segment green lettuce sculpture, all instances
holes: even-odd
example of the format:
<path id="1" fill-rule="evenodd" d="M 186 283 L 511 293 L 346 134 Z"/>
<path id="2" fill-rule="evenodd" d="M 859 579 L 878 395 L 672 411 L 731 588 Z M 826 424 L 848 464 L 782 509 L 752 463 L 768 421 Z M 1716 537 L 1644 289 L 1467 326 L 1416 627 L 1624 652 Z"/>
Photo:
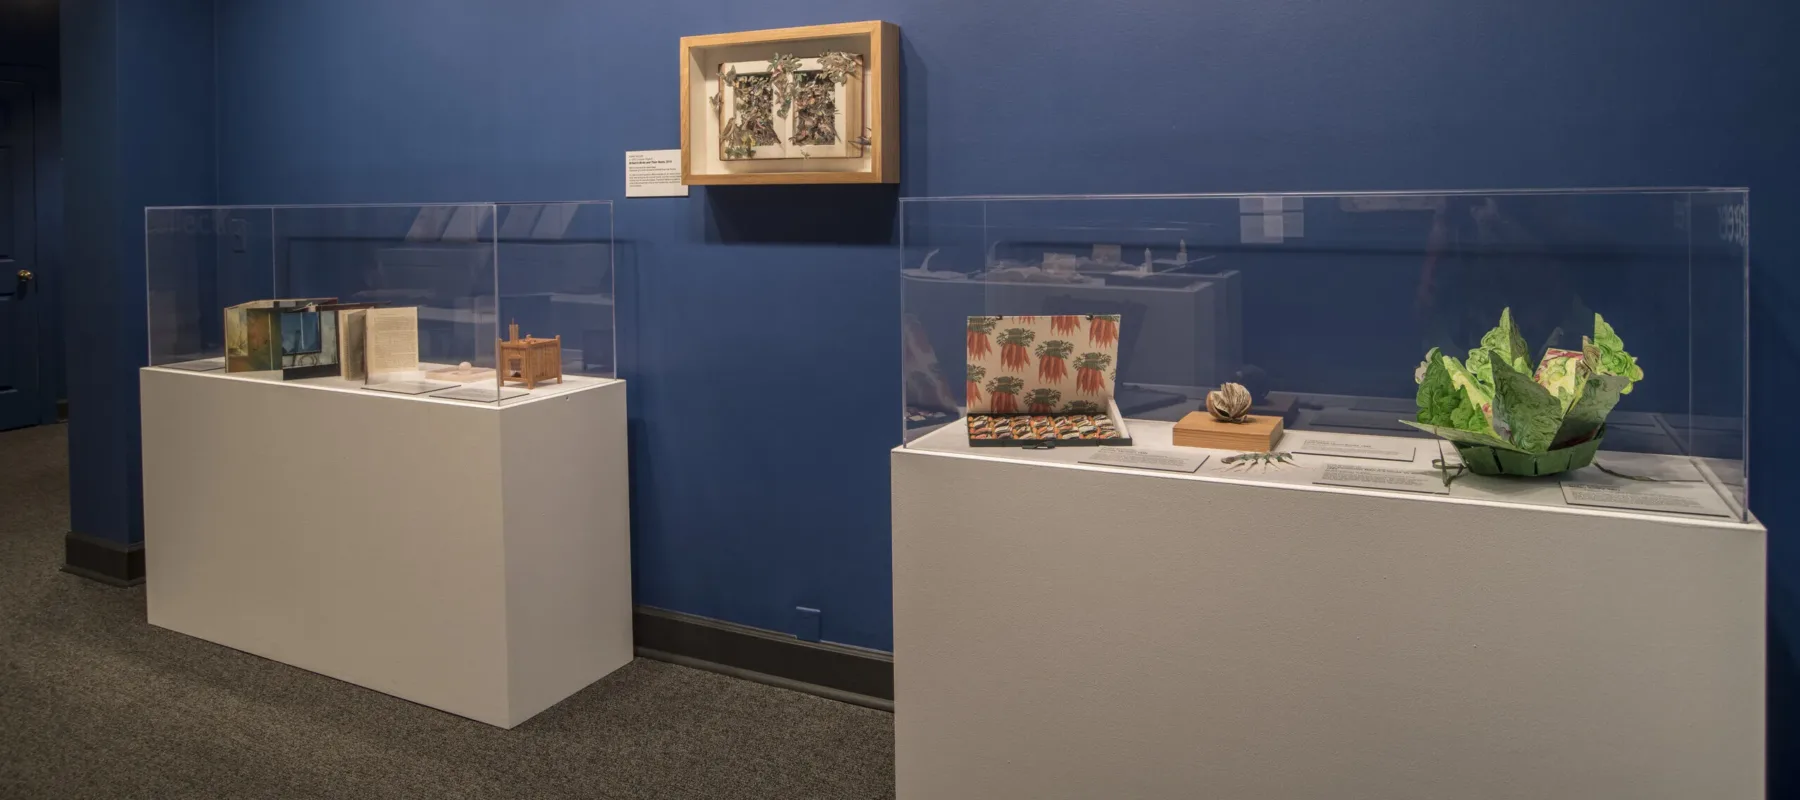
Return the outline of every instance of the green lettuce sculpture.
<path id="1" fill-rule="evenodd" d="M 1488 332 L 1463 363 L 1433 347 L 1416 372 L 1418 413 L 1415 421 L 1403 422 L 1454 442 L 1467 468 L 1476 474 L 1540 476 L 1590 465 L 1604 435 L 1606 416 L 1644 374 L 1612 328 L 1596 313 L 1594 336 L 1584 338 L 1581 352 L 1549 348 L 1534 368 L 1525 343 L 1506 308 L 1497 327 Z"/>

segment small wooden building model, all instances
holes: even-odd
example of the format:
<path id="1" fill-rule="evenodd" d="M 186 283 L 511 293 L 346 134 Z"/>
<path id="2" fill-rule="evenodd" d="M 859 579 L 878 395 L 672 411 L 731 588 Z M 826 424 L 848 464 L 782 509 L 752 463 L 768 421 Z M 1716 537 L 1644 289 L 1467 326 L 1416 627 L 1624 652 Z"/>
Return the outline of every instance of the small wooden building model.
<path id="1" fill-rule="evenodd" d="M 497 342 L 496 362 L 499 366 L 502 386 L 509 383 L 523 383 L 528 390 L 540 383 L 548 383 L 553 379 L 558 384 L 562 383 L 561 352 L 560 335 L 550 339 L 520 337 L 518 324 L 514 322 L 508 325 L 509 339 Z"/>

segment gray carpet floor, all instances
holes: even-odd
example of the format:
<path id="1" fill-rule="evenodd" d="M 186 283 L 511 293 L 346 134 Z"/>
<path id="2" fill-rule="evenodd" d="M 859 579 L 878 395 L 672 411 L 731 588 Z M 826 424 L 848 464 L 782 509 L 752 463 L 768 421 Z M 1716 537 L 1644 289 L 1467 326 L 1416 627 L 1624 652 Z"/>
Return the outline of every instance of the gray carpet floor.
<path id="1" fill-rule="evenodd" d="M 693 669 L 640 659 L 509 732 L 146 624 L 143 588 L 115 589 L 60 572 L 62 537 L 69 527 L 65 428 L 45 426 L 0 434 L 0 797 L 66 800 L 89 798 L 874 798 L 894 795 L 892 715 Z"/>

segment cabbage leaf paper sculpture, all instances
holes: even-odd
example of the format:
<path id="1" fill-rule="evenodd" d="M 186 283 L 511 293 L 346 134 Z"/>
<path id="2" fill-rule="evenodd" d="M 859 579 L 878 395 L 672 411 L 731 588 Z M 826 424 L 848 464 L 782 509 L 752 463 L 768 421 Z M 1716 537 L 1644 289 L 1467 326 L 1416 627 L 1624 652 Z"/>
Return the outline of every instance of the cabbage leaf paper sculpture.
<path id="1" fill-rule="evenodd" d="M 1415 373 L 1418 409 L 1416 420 L 1403 422 L 1454 442 L 1467 468 L 1478 474 L 1548 475 L 1589 465 L 1604 434 L 1606 416 L 1644 374 L 1610 325 L 1596 313 L 1594 335 L 1584 338 L 1581 352 L 1549 348 L 1535 366 L 1507 308 L 1502 311 L 1499 325 L 1486 334 L 1463 362 L 1433 347 Z"/>

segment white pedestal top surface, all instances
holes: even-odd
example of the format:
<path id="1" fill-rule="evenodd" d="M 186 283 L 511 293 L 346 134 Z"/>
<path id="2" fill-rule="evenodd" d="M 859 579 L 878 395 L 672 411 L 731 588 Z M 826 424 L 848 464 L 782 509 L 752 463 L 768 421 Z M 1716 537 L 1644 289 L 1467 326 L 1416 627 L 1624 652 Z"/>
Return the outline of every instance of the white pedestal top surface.
<path id="1" fill-rule="evenodd" d="M 1128 418 L 1134 449 L 1208 453 L 1212 456 L 1192 475 L 1078 463 L 1095 455 L 1093 447 L 1061 447 L 1039 450 L 1016 447 L 973 447 L 968 442 L 963 421 L 958 420 L 911 441 L 899 451 L 1049 465 L 1063 468 L 1106 471 L 1171 479 L 1282 486 L 1300 490 L 1406 496 L 1428 502 L 1524 505 L 1567 513 L 1638 517 L 1734 529 L 1762 527 L 1752 519 L 1746 523 L 1735 516 L 1739 508 L 1706 462 L 1688 457 L 1602 451 L 1595 462 L 1617 473 L 1667 481 L 1689 491 L 1706 484 L 1730 516 L 1628 511 L 1567 504 L 1562 489 L 1563 482 L 1625 487 L 1643 486 L 1645 482 L 1619 477 L 1592 466 L 1560 475 L 1535 478 L 1481 476 L 1466 472 L 1451 481 L 1448 494 L 1434 495 L 1314 484 L 1327 464 L 1348 464 L 1442 476 L 1444 471 L 1433 466 L 1434 459 L 1459 464 L 1455 447 L 1435 438 L 1371 435 L 1315 430 L 1288 430 L 1276 449 L 1293 453 L 1308 439 L 1415 449 L 1411 462 L 1295 453 L 1293 465 L 1272 467 L 1227 465 L 1222 460 L 1238 451 L 1174 446 L 1172 442 L 1173 422 Z"/>
<path id="2" fill-rule="evenodd" d="M 371 389 L 363 381 L 343 379 L 335 376 L 282 380 L 280 371 L 264 371 L 228 373 L 221 369 L 202 371 L 189 370 L 165 365 L 149 369 L 223 380 L 242 380 L 319 390 L 347 392 L 406 400 L 478 407 L 506 408 L 615 382 L 618 379 L 564 374 L 562 383 L 542 383 L 522 396 L 508 398 L 497 403 L 454 399 L 434 396 L 452 388 L 493 384 L 493 379 L 465 382 L 439 381 L 447 384 L 442 390 L 420 394 L 404 394 Z M 421 363 L 421 370 L 426 371 L 454 366 L 449 364 Z M 513 384 L 508 388 L 523 389 L 523 385 Z"/>

